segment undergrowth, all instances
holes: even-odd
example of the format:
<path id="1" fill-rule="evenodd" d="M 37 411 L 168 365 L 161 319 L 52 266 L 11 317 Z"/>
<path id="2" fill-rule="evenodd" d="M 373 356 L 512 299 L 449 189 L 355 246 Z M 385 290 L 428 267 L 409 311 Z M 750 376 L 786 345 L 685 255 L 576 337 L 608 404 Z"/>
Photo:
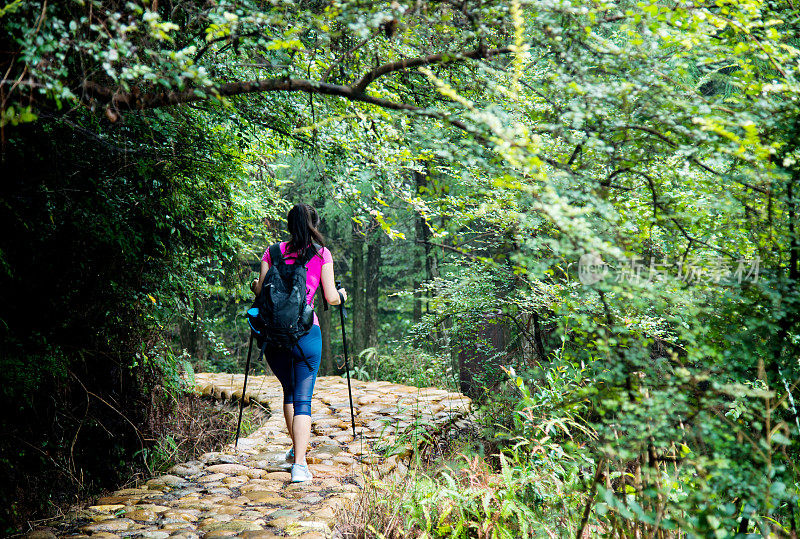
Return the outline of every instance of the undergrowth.
<path id="1" fill-rule="evenodd" d="M 506 387 L 474 414 L 475 421 L 459 422 L 456 427 L 437 434 L 425 431 L 425 443 L 413 455 L 407 472 L 368 482 L 354 506 L 340 514 L 338 530 L 344 537 L 358 539 L 419 537 L 490 538 L 557 537 L 576 534 L 579 528 L 589 472 L 594 464 L 580 447 L 594 438 L 594 433 L 580 419 L 579 410 L 564 404 L 577 386 L 577 378 L 564 370 L 551 375 L 546 386 L 532 394 L 520 377 L 511 376 Z"/>
<path id="2" fill-rule="evenodd" d="M 157 435 L 152 444 L 144 448 L 140 453 L 146 469 L 142 471 L 149 475 L 165 472 L 175 464 L 195 458 L 203 453 L 215 450 L 232 441 L 235 433 L 238 416 L 238 404 L 221 402 L 199 396 L 192 393 L 183 393 L 178 396 L 173 396 L 175 403 L 168 415 L 159 419 L 153 430 Z M 241 427 L 241 437 L 247 436 L 256 430 L 269 415 L 268 410 L 258 403 L 251 401 L 251 405 L 244 408 Z"/>
<path id="3" fill-rule="evenodd" d="M 560 536 L 568 530 L 573 536 L 577 526 L 576 510 L 579 500 L 577 485 L 579 477 L 577 463 L 572 459 L 561 460 L 555 451 L 556 445 L 544 443 L 537 458 L 531 458 L 530 448 L 523 445 L 491 455 L 483 455 L 479 448 L 468 443 L 435 460 L 426 462 L 421 454 L 416 455 L 414 463 L 404 475 L 395 474 L 385 479 L 368 482 L 354 506 L 339 515 L 338 531 L 346 538 L 379 538 L 398 539 L 408 537 L 508 538 Z"/>

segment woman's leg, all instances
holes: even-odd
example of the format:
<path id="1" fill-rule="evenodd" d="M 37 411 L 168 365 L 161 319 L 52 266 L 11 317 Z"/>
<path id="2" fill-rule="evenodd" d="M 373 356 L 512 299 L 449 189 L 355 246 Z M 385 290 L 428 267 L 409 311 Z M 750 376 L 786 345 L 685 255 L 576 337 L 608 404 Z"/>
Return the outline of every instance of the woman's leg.
<path id="1" fill-rule="evenodd" d="M 293 428 L 294 406 L 292 403 L 284 404 L 283 407 L 283 413 L 285 421 L 290 438 L 294 441 Z"/>
<path id="2" fill-rule="evenodd" d="M 311 421 L 311 400 L 318 370 L 320 365 L 322 341 L 320 327 L 315 325 L 308 334 L 300 339 L 298 346 L 302 351 L 295 349 L 294 380 L 294 393 L 293 397 L 294 409 L 293 427 L 295 456 L 295 464 L 306 464 L 306 453 L 310 439 Z M 302 361 L 303 355 L 306 361 Z"/>
<path id="3" fill-rule="evenodd" d="M 295 434 L 294 441 L 295 456 L 294 463 L 299 464 L 306 464 L 306 453 L 310 439 L 311 421 L 311 416 L 301 415 L 297 415 L 294 419 Z"/>
<path id="4" fill-rule="evenodd" d="M 266 360 L 272 371 L 278 379 L 282 386 L 284 397 L 283 412 L 289 436 L 294 441 L 293 430 L 294 406 L 293 404 L 294 388 L 294 382 L 292 372 L 292 367 L 293 355 L 286 350 L 278 349 L 272 349 L 265 353 Z"/>

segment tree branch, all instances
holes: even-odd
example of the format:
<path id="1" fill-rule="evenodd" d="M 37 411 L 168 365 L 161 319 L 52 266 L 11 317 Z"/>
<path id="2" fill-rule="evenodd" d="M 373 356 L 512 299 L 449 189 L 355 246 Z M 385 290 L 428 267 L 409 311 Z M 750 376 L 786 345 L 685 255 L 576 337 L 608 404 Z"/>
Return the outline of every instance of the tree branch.
<path id="1" fill-rule="evenodd" d="M 194 60 L 196 62 L 207 52 L 212 45 L 217 43 L 221 41 L 231 40 L 236 38 L 245 37 L 257 37 L 259 34 L 259 32 L 254 31 L 243 34 L 240 36 L 235 35 L 233 36 L 228 35 L 216 38 L 211 40 L 207 42 L 203 48 L 195 55 Z"/>
<path id="2" fill-rule="evenodd" d="M 377 30 L 365 38 L 359 43 L 350 49 L 344 52 L 331 63 L 326 70 L 322 77 L 322 82 L 327 82 L 331 72 L 335 66 L 340 64 L 344 59 L 350 56 L 354 52 L 362 47 L 378 34 Z"/>
<path id="3" fill-rule="evenodd" d="M 166 91 L 150 93 L 141 93 L 136 90 L 129 92 L 121 92 L 87 80 L 81 84 L 84 101 L 92 100 L 108 105 L 115 110 L 141 110 L 199 101 L 207 99 L 209 94 L 224 97 L 253 93 L 276 91 L 295 91 L 343 97 L 350 100 L 374 104 L 391 110 L 422 111 L 421 107 L 389 100 L 364 94 L 366 87 L 380 76 L 404 69 L 437 63 L 447 63 L 467 59 L 487 58 L 497 55 L 512 52 L 509 47 L 487 50 L 478 49 L 465 53 L 443 53 L 388 63 L 371 70 L 352 86 L 337 85 L 322 81 L 315 81 L 306 79 L 276 78 L 228 83 L 208 88 L 201 88 L 178 91 Z M 466 126 L 457 121 L 449 121 L 455 126 L 466 130 Z"/>
<path id="4" fill-rule="evenodd" d="M 658 196 L 653 178 L 647 174 L 640 171 L 632 170 L 631 172 L 638 175 L 646 181 L 651 193 L 652 199 L 654 206 L 660 208 L 665 215 L 666 218 L 674 223 L 680 232 L 689 243 L 689 249 L 694 242 L 723 254 L 731 259 L 735 259 L 736 255 L 720 247 L 715 246 L 692 236 L 680 222 L 676 217 L 669 215 L 669 211 L 667 207 L 659 201 Z M 684 259 L 687 257 L 684 254 Z"/>
<path id="5" fill-rule="evenodd" d="M 648 133 L 667 143 L 670 147 L 678 147 L 678 143 L 674 141 L 654 128 L 640 125 L 626 125 L 616 128 L 616 130 L 620 130 L 629 129 L 641 131 Z M 697 157 L 691 157 L 687 159 L 702 168 L 704 170 L 714 175 L 721 176 L 722 174 L 709 166 L 703 163 Z M 735 178 L 731 178 L 737 183 L 745 187 L 766 195 L 766 189 Z"/>
<path id="6" fill-rule="evenodd" d="M 481 258 L 476 255 L 467 252 L 457 247 L 450 246 L 445 244 L 438 243 L 422 240 L 415 240 L 415 243 L 427 245 L 444 249 L 448 250 L 467 257 L 474 260 Z"/>
<path id="7" fill-rule="evenodd" d="M 356 92 L 351 87 L 303 79 L 280 78 L 229 83 L 210 88 L 179 91 L 148 93 L 130 92 L 121 92 L 87 81 L 82 84 L 85 100 L 93 100 L 110 106 L 118 110 L 142 110 L 201 101 L 208 99 L 208 94 L 225 97 L 254 93 L 281 91 L 289 92 L 296 91 L 343 97 L 350 100 L 374 104 L 388 109 L 413 111 L 422 110 L 418 107 Z"/>
<path id="8" fill-rule="evenodd" d="M 488 58 L 497 55 L 511 53 L 510 46 L 487 50 L 481 48 L 465 53 L 444 53 L 434 54 L 422 57 L 401 60 L 384 64 L 368 72 L 352 86 L 353 91 L 357 93 L 363 93 L 366 89 L 368 85 L 378 78 L 386 74 L 410 68 L 424 66 L 437 63 L 449 63 L 466 59 Z"/>
<path id="9" fill-rule="evenodd" d="M 87 80 L 82 84 L 83 92 L 82 99 L 87 102 L 94 101 L 105 105 L 114 110 L 143 110 L 202 101 L 208 99 L 208 94 L 225 97 L 254 93 L 281 91 L 297 91 L 315 94 L 339 96 L 352 101 L 368 103 L 387 109 L 410 112 L 423 116 L 441 120 L 480 139 L 480 134 L 460 120 L 449 117 L 442 112 L 413 105 L 389 100 L 354 91 L 351 87 L 304 79 L 278 78 L 269 80 L 237 82 L 200 90 L 191 90 L 142 94 L 136 91 L 130 92 L 119 92 Z"/>

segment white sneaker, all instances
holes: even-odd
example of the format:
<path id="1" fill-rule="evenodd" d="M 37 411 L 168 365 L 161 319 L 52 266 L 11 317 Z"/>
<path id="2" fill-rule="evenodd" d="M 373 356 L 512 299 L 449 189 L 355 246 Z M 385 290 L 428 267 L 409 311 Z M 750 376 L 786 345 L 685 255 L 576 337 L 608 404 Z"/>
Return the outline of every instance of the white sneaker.
<path id="1" fill-rule="evenodd" d="M 294 451 L 293 447 L 285 454 L 285 459 L 287 462 L 294 463 Z"/>
<path id="2" fill-rule="evenodd" d="M 313 480 L 313 477 L 307 465 L 297 464 L 293 464 L 291 471 L 291 482 L 294 483 L 309 481 Z"/>

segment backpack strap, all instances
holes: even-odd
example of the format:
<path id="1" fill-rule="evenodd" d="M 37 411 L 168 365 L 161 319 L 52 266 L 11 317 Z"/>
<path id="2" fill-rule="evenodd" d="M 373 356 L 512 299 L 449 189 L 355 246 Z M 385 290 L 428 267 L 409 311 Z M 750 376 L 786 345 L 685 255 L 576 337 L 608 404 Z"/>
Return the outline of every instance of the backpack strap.
<path id="1" fill-rule="evenodd" d="M 280 247 L 280 243 L 275 243 L 269 247 L 269 253 L 272 265 L 276 265 L 280 263 L 286 263 L 281 253 Z"/>

